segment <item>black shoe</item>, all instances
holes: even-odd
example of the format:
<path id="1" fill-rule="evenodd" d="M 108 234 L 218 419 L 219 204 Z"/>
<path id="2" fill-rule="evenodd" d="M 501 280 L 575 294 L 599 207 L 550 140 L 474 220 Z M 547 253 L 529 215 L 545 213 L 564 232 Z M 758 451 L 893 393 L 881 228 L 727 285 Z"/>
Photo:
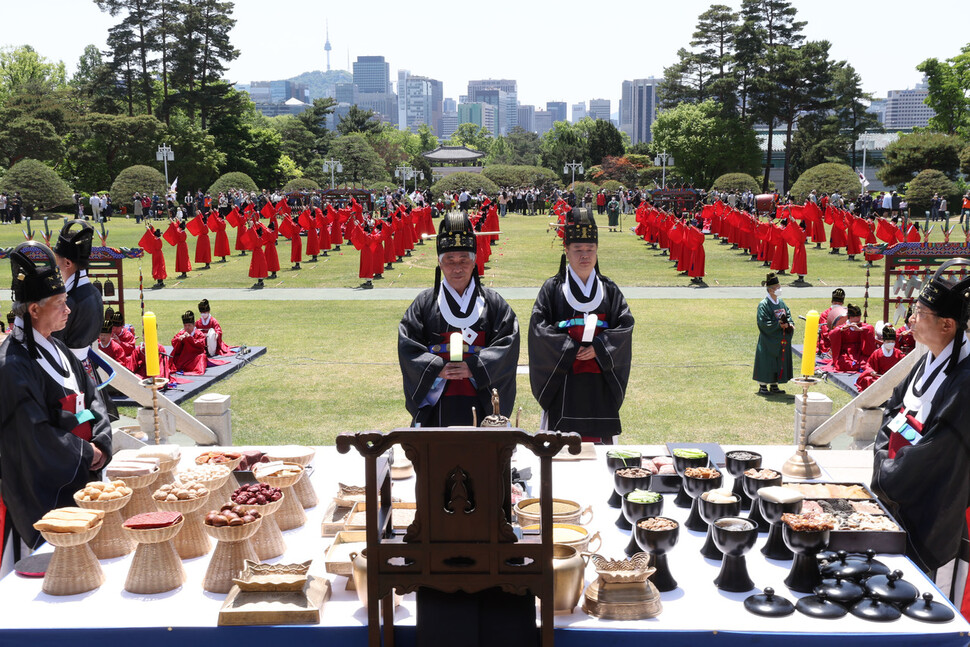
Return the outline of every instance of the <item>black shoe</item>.
<path id="1" fill-rule="evenodd" d="M 267 278 L 273 279 L 277 279 L 278 278 L 276 272 L 274 272 Z M 262 283 L 262 279 L 260 279 L 260 283 Z"/>
<path id="2" fill-rule="evenodd" d="M 756 395 L 761 396 L 767 396 L 769 395 L 769 391 L 767 387 L 763 385 L 762 385 L 756 393 Z"/>
<path id="3" fill-rule="evenodd" d="M 322 256 L 327 257 L 328 257 L 328 251 L 324 250 L 326 251 L 322 251 Z"/>
<path id="4" fill-rule="evenodd" d="M 299 262 L 298 262 L 290 269 L 293 270 L 300 270 L 301 268 L 301 266 Z"/>
<path id="5" fill-rule="evenodd" d="M 179 279 L 185 279 L 187 278 L 187 274 L 185 273 L 183 273 L 178 276 Z"/>
<path id="6" fill-rule="evenodd" d="M 385 266 L 385 270 L 393 270 L 393 264 L 391 263 L 387 263 Z"/>
<path id="7" fill-rule="evenodd" d="M 846 257 L 848 261 L 855 261 L 856 259 L 854 255 L 850 255 Z"/>
<path id="8" fill-rule="evenodd" d="M 786 391 L 783 390 L 778 388 L 777 385 L 772 385 L 769 389 L 769 394 L 773 395 L 786 394 Z"/>
<path id="9" fill-rule="evenodd" d="M 838 255 L 839 253 L 838 248 L 832 248 L 829 253 L 834 255 Z"/>
<path id="10" fill-rule="evenodd" d="M 786 275 L 786 271 L 784 270 L 779 270 L 775 273 L 778 275 Z"/>
<path id="11" fill-rule="evenodd" d="M 373 289 L 373 284 L 370 279 L 366 281 L 366 282 L 361 285 L 361 289 Z"/>
<path id="12" fill-rule="evenodd" d="M 206 263 L 204 270 L 205 269 L 211 269 L 210 267 L 210 263 Z"/>
<path id="13" fill-rule="evenodd" d="M 222 257 L 220 262 L 223 263 L 227 262 L 225 256 Z"/>
<path id="14" fill-rule="evenodd" d="M 763 267 L 770 267 L 770 262 L 768 261 L 764 261 L 763 263 Z"/>
<path id="15" fill-rule="evenodd" d="M 314 255 L 310 260 L 310 262 L 318 262 L 318 259 L 316 255 Z"/>

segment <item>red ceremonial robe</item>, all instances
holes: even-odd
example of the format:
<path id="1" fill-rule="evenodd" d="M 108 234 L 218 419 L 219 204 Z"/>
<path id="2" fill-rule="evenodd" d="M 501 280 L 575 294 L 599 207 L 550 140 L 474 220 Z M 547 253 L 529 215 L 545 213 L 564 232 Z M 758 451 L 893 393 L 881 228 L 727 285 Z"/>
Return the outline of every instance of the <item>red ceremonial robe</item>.
<path id="1" fill-rule="evenodd" d="M 770 226 L 770 240 L 772 248 L 772 254 L 770 269 L 776 272 L 783 271 L 787 271 L 789 267 L 789 261 L 788 246 L 783 234 L 783 229 L 779 226 L 772 224 Z"/>
<path id="2" fill-rule="evenodd" d="M 306 209 L 299 215 L 298 223 L 303 230 L 307 232 L 306 251 L 306 256 L 315 257 L 320 254 L 320 248 L 316 225 L 316 220 L 310 210 Z"/>
<path id="3" fill-rule="evenodd" d="M 251 256 L 249 272 L 249 277 L 258 279 L 266 278 L 268 275 L 265 253 L 263 249 L 263 245 L 262 236 L 266 229 L 262 224 L 258 222 L 244 234 L 244 241 L 247 249 L 251 251 Z"/>
<path id="4" fill-rule="evenodd" d="M 493 232 L 498 232 L 500 229 L 500 224 L 498 214 L 498 209 L 497 205 L 490 205 L 487 212 L 484 225 L 484 231 Z M 499 234 L 495 234 L 489 235 L 489 244 L 499 241 Z"/>
<path id="5" fill-rule="evenodd" d="M 825 212 L 826 222 L 832 225 L 830 236 L 830 248 L 837 250 L 846 246 L 847 242 L 846 237 L 846 224 L 841 211 L 832 207 L 828 207 Z"/>
<path id="6" fill-rule="evenodd" d="M 204 333 L 196 329 L 191 335 L 182 329 L 172 338 L 172 359 L 176 370 L 188 375 L 203 375 L 207 366 L 206 347 L 206 338 Z"/>
<path id="7" fill-rule="evenodd" d="M 169 229 L 172 231 L 171 237 L 175 239 L 176 253 L 175 271 L 179 273 L 186 273 L 192 271 L 192 266 L 190 260 L 187 243 L 187 231 L 180 226 L 175 226 L 173 222 Z"/>
<path id="8" fill-rule="evenodd" d="M 214 317 L 210 316 L 208 322 L 204 322 L 201 318 L 195 322 L 196 329 L 201 331 L 206 335 L 210 329 L 216 331 L 217 343 L 216 355 L 223 356 L 230 356 L 235 354 L 223 340 L 223 331 L 219 323 Z"/>
<path id="9" fill-rule="evenodd" d="M 227 233 L 227 220 L 220 216 L 217 210 L 210 213 L 208 220 L 208 227 L 215 235 L 215 239 L 213 253 L 213 257 L 223 257 L 231 255 L 231 250 Z"/>
<path id="10" fill-rule="evenodd" d="M 271 226 L 266 228 L 261 238 L 262 239 L 267 271 L 271 273 L 280 271 L 280 262 L 278 254 L 277 245 L 279 231 L 274 217 L 270 222 Z"/>
<path id="11" fill-rule="evenodd" d="M 705 236 L 702 231 L 694 227 L 688 227 L 687 230 L 685 241 L 691 253 L 691 261 L 688 270 L 688 275 L 692 278 L 702 278 L 705 274 L 705 252 L 704 248 Z"/>
<path id="12" fill-rule="evenodd" d="M 860 323 L 857 329 L 852 329 L 843 324 L 829 332 L 829 342 L 831 347 L 833 371 L 841 372 L 859 372 L 865 369 L 867 360 L 875 348 L 875 340 L 873 326 Z"/>
<path id="13" fill-rule="evenodd" d="M 109 339 L 109 342 L 107 346 L 102 345 L 100 338 L 97 343 L 97 349 L 120 364 L 128 370 L 132 370 L 132 358 L 125 351 L 119 343 L 113 339 Z"/>
<path id="14" fill-rule="evenodd" d="M 857 379 L 855 385 L 858 392 L 862 392 L 905 357 L 905 354 L 901 352 L 898 348 L 894 348 L 892 353 L 888 357 L 883 353 L 882 348 L 877 348 L 869 357 L 867 363 L 867 367 Z"/>
<path id="15" fill-rule="evenodd" d="M 301 228 L 299 224 L 293 220 L 292 216 L 287 216 L 281 221 L 279 233 L 290 240 L 291 246 L 290 262 L 295 264 L 302 262 L 302 245 Z"/>
<path id="16" fill-rule="evenodd" d="M 127 357 L 131 358 L 137 345 L 137 341 L 131 326 L 113 326 L 112 331 L 112 339 L 120 345 Z"/>
<path id="17" fill-rule="evenodd" d="M 846 253 L 849 255 L 856 255 L 862 253 L 862 246 L 861 239 L 866 236 L 867 230 L 864 219 L 857 218 L 848 212 L 842 211 L 843 218 L 846 224 Z"/>
<path id="18" fill-rule="evenodd" d="M 911 331 L 909 328 L 904 325 L 896 329 L 897 338 L 896 341 L 896 348 L 900 350 L 905 355 L 911 352 L 915 347 L 915 340 Z"/>
<path id="19" fill-rule="evenodd" d="M 360 252 L 359 265 L 359 278 L 364 279 L 372 279 L 374 275 L 374 265 L 372 257 L 372 251 L 367 233 L 355 222 L 351 230 L 351 242 L 355 248 Z"/>
<path id="20" fill-rule="evenodd" d="M 826 242 L 825 230 L 823 223 L 823 214 L 819 207 L 815 202 L 807 201 L 804 206 L 803 213 L 807 224 L 811 221 L 811 241 L 815 243 L 822 243 Z"/>
<path id="21" fill-rule="evenodd" d="M 197 241 L 194 260 L 198 264 L 209 264 L 212 260 L 211 242 L 209 236 L 209 229 L 200 212 L 196 217 L 189 221 L 187 225 L 187 229 L 192 235 L 197 237 Z"/>
<path id="22" fill-rule="evenodd" d="M 791 272 L 796 275 L 803 276 L 807 274 L 807 256 L 805 244 L 806 240 L 806 234 L 797 223 L 794 219 L 790 219 L 788 224 L 783 231 L 783 237 L 786 243 L 793 247 L 793 255 L 791 267 Z"/>
<path id="23" fill-rule="evenodd" d="M 152 263 L 152 277 L 157 281 L 164 281 L 167 277 L 166 265 L 160 233 L 149 226 L 149 230 L 145 234 L 139 242 L 139 246 L 151 255 Z"/>
<path id="24" fill-rule="evenodd" d="M 340 214 L 334 210 L 332 206 L 328 203 L 327 208 L 330 219 L 330 242 L 333 247 L 339 247 L 343 242 L 342 222 L 340 218 Z"/>
<path id="25" fill-rule="evenodd" d="M 159 364 L 159 377 L 165 378 L 169 384 L 173 383 L 186 383 L 190 381 L 185 379 L 174 376 L 176 370 L 172 361 L 171 356 L 167 354 L 165 348 L 160 344 L 158 344 Z M 145 349 L 144 344 L 139 344 L 132 357 L 132 372 L 143 379 L 147 378 L 145 362 Z"/>
<path id="26" fill-rule="evenodd" d="M 318 242 L 318 246 L 321 251 L 329 251 L 332 246 L 330 239 L 329 221 L 324 211 L 319 208 L 314 208 L 314 215 L 316 226 L 319 231 Z"/>

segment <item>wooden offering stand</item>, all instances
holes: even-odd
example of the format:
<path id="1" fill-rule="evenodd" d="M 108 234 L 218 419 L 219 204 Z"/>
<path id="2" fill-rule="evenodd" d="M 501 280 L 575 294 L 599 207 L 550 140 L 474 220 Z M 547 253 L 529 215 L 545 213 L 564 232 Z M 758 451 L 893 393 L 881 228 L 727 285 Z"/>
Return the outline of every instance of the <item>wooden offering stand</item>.
<path id="1" fill-rule="evenodd" d="M 78 533 L 40 532 L 45 540 L 55 548 L 43 580 L 42 590 L 45 594 L 58 596 L 80 594 L 97 588 L 104 582 L 105 577 L 98 561 L 88 544 L 102 529 L 103 521 L 93 527 Z"/>
<path id="2" fill-rule="evenodd" d="M 552 458 L 566 445 L 572 455 L 581 452 L 581 436 L 556 432 L 529 433 L 515 428 L 451 428 L 400 428 L 389 433 L 369 432 L 339 435 L 336 439 L 337 452 L 346 453 L 353 447 L 365 457 L 366 503 L 368 628 L 369 644 L 373 647 L 381 645 L 381 614 L 383 609 L 383 645 L 394 645 L 393 594 L 429 590 L 433 593 L 489 595 L 496 590 L 520 596 L 532 613 L 528 623 L 535 630 L 534 604 L 526 594 L 540 598 L 541 644 L 545 647 L 553 646 L 554 587 L 553 583 Z M 527 448 L 540 458 L 541 532 L 536 543 L 517 542 L 511 522 L 511 456 L 517 444 Z M 394 536 L 391 514 L 391 479 L 386 453 L 399 443 L 415 467 L 416 517 L 403 536 Z M 416 627 L 419 646 L 433 633 L 452 630 L 455 644 L 475 644 L 479 637 L 462 635 L 472 623 L 462 623 L 443 608 L 441 613 L 423 619 L 420 600 Z M 507 644 L 518 644 L 512 634 Z"/>
<path id="3" fill-rule="evenodd" d="M 244 568 L 246 561 L 259 562 L 250 539 L 258 530 L 262 521 L 261 517 L 252 522 L 239 526 L 217 526 L 204 525 L 204 530 L 218 542 L 207 569 L 203 585 L 204 590 L 215 593 L 229 593 L 233 585 L 233 581 Z"/>
<path id="4" fill-rule="evenodd" d="M 132 495 L 130 494 L 117 499 L 109 500 L 85 501 L 79 498 L 80 491 L 74 495 L 76 505 L 80 508 L 102 510 L 105 514 L 101 529 L 88 544 L 98 560 L 115 558 L 129 554 L 135 549 L 135 544 L 122 529 L 123 519 L 119 511 L 129 503 Z"/>

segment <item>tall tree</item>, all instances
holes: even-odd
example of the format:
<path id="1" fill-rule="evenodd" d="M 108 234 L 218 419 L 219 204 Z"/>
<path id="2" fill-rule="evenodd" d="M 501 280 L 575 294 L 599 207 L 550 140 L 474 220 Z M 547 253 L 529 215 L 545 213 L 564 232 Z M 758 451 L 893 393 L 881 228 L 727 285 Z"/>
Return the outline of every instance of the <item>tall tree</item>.
<path id="1" fill-rule="evenodd" d="M 724 4 L 714 4 L 706 11 L 700 15 L 690 44 L 694 48 L 701 65 L 707 68 L 709 81 L 705 98 L 710 97 L 715 99 L 726 112 L 734 111 L 737 104 L 737 83 L 733 73 L 734 43 L 738 27 L 739 14 Z"/>
<path id="2" fill-rule="evenodd" d="M 109 29 L 107 40 L 108 52 L 112 56 L 109 66 L 115 78 L 115 86 L 119 88 L 127 108 L 128 117 L 134 116 L 134 110 L 136 90 L 135 44 L 132 39 L 132 34 L 126 25 L 118 24 Z"/>
<path id="3" fill-rule="evenodd" d="M 363 180 L 378 180 L 387 178 L 384 166 L 384 161 L 371 146 L 364 135 L 360 133 L 351 133 L 336 139 L 330 152 L 334 157 L 340 160 L 344 171 L 344 177 L 350 179 L 355 185 Z"/>
<path id="4" fill-rule="evenodd" d="M 332 97 L 319 97 L 313 100 L 312 105 L 297 116 L 309 132 L 313 135 L 314 141 L 313 149 L 320 155 L 326 154 L 333 139 L 333 133 L 327 126 L 328 117 L 333 113 L 337 103 Z"/>
<path id="5" fill-rule="evenodd" d="M 877 116 L 867 110 L 868 105 L 873 99 L 872 95 L 863 91 L 861 77 L 852 66 L 845 61 L 840 61 L 831 68 L 831 92 L 835 114 L 840 130 L 848 133 L 851 138 L 850 161 L 853 169 L 857 168 L 857 151 L 855 143 L 868 129 L 879 127 L 879 122 Z"/>
<path id="6" fill-rule="evenodd" d="M 365 134 L 375 132 L 381 129 L 381 123 L 379 118 L 374 111 L 361 109 L 355 104 L 350 106 L 346 115 L 338 118 L 336 129 L 342 136 L 354 132 L 359 132 Z"/>
<path id="7" fill-rule="evenodd" d="M 582 162 L 586 165 L 587 153 L 587 140 L 583 138 L 577 124 L 570 124 L 566 122 L 555 122 L 552 129 L 543 134 L 540 146 L 542 157 L 542 164 L 556 173 L 562 175 L 566 162 Z"/>
<path id="8" fill-rule="evenodd" d="M 929 128 L 945 134 L 959 134 L 966 138 L 970 138 L 970 43 L 961 49 L 960 55 L 942 62 L 935 58 L 927 59 L 918 65 L 917 69 L 926 75 L 928 87 L 928 96 L 925 102 L 935 111 L 935 115 L 929 120 Z"/>
<path id="9" fill-rule="evenodd" d="M 618 157 L 624 154 L 624 147 L 622 137 L 618 129 L 609 121 L 601 119 L 596 119 L 590 128 L 588 135 L 588 166 L 599 165 L 605 157 Z"/>
<path id="10" fill-rule="evenodd" d="M 5 48 L 0 51 L 0 106 L 10 97 L 21 93 L 38 94 L 64 88 L 67 82 L 64 62 L 52 62 L 41 56 L 29 44 L 15 48 Z"/>
<path id="11" fill-rule="evenodd" d="M 113 17 L 124 12 L 125 18 L 112 29 L 128 32 L 126 42 L 137 62 L 135 69 L 139 70 L 138 74 L 143 94 L 147 114 L 152 116 L 154 100 L 153 77 L 157 62 L 153 57 L 157 49 L 157 33 L 154 28 L 159 10 L 160 0 L 94 0 L 99 9 L 107 12 Z"/>

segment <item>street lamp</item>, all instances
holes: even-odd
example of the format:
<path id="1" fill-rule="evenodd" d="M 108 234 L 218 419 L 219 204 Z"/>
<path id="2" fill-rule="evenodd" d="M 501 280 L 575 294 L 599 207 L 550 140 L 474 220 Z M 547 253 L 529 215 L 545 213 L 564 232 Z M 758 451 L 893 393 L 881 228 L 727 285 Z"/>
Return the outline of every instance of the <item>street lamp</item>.
<path id="1" fill-rule="evenodd" d="M 166 144 L 164 144 L 159 146 L 156 152 L 156 161 L 163 161 L 166 186 L 170 187 L 167 169 L 167 161 L 174 161 L 174 156 L 173 149 Z"/>
<path id="2" fill-rule="evenodd" d="M 329 171 L 331 175 L 331 189 L 334 189 L 335 185 L 334 176 L 334 172 L 343 173 L 342 163 L 338 160 L 328 159 L 323 161 L 323 172 L 326 173 Z"/>
<path id="3" fill-rule="evenodd" d="M 673 157 L 665 151 L 655 157 L 654 164 L 657 165 L 662 166 L 662 188 L 665 189 L 666 170 L 667 166 L 673 166 L 675 162 Z"/>
<path id="4" fill-rule="evenodd" d="M 406 192 L 406 185 L 407 181 L 415 176 L 415 169 L 408 165 L 396 166 L 395 172 L 395 176 L 401 178 L 403 187 Z"/>
<path id="5" fill-rule="evenodd" d="M 563 171 L 564 175 L 572 172 L 572 180 L 571 184 L 574 185 L 575 183 L 575 176 L 577 169 L 580 174 L 584 173 L 582 162 L 565 162 Z"/>

